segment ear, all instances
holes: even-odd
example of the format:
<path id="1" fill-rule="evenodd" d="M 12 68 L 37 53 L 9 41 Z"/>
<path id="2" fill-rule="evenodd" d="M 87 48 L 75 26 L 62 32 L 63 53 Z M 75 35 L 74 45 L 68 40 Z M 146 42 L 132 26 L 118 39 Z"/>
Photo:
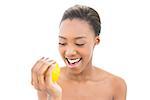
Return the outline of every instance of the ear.
<path id="1" fill-rule="evenodd" d="M 98 45 L 100 42 L 100 38 L 101 37 L 97 36 L 95 38 L 95 45 Z"/>

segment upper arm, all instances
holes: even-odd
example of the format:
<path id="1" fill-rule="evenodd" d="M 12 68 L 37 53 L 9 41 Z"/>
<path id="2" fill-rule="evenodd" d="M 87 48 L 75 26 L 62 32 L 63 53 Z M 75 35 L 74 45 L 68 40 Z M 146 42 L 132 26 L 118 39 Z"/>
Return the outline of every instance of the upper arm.
<path id="1" fill-rule="evenodd" d="M 115 84 L 114 89 L 114 100 L 126 100 L 127 87 L 126 83 L 123 79 L 119 78 L 117 78 L 116 80 L 115 78 L 115 82 L 114 86 Z"/>
<path id="2" fill-rule="evenodd" d="M 39 91 L 37 92 L 38 96 L 38 100 L 48 100 L 48 96 L 46 92 Z"/>

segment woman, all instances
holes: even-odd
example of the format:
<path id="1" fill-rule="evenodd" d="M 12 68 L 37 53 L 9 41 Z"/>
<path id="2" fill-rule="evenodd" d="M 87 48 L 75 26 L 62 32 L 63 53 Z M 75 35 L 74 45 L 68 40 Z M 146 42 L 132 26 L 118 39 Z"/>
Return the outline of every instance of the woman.
<path id="1" fill-rule="evenodd" d="M 59 51 L 66 65 L 66 66 L 62 67 L 59 79 L 56 83 L 52 81 L 51 73 L 56 63 L 54 60 L 50 60 L 49 58 L 42 58 L 36 62 L 32 69 L 32 85 L 36 88 L 38 92 L 38 96 L 39 100 L 48 100 L 46 99 L 55 100 L 125 100 L 126 98 L 126 84 L 124 80 L 93 65 L 92 62 L 92 58 L 94 49 L 97 44 L 99 44 L 100 40 L 99 33 L 100 35 L 101 28 L 101 24 L 99 16 L 97 12 L 93 9 L 89 7 L 81 5 L 75 5 L 65 11 L 60 24 L 59 37 Z"/>

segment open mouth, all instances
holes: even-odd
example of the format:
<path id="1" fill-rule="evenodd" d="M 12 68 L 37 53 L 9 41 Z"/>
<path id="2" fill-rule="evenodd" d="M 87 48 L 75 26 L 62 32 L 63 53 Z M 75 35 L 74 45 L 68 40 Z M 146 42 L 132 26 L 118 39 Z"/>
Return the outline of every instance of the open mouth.
<path id="1" fill-rule="evenodd" d="M 77 66 L 78 63 L 79 65 L 79 62 L 83 59 L 81 58 L 72 59 L 66 58 L 67 64 L 68 62 L 69 67 L 72 67 L 70 68 Z"/>

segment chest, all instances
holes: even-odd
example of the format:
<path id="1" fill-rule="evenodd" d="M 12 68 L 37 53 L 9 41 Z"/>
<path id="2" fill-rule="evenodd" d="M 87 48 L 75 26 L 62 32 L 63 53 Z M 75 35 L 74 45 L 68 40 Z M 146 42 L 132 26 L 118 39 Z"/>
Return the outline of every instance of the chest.
<path id="1" fill-rule="evenodd" d="M 85 83 L 77 84 L 72 84 L 70 83 L 68 84 L 69 83 L 65 84 L 62 86 L 63 90 L 62 100 L 112 100 L 113 96 L 112 94 L 113 94 L 110 84 L 104 83 L 89 83 L 83 84 Z"/>

